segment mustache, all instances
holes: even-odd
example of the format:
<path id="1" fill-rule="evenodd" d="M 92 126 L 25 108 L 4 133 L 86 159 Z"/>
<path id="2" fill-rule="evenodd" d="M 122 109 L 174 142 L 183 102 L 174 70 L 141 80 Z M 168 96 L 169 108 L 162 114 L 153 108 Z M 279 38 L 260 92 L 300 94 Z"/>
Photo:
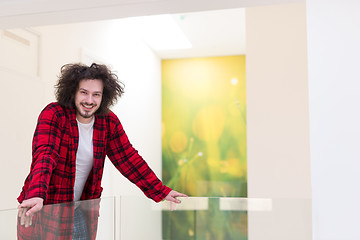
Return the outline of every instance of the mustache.
<path id="1" fill-rule="evenodd" d="M 91 106 L 96 106 L 96 104 L 94 103 L 81 103 L 82 105 Z"/>

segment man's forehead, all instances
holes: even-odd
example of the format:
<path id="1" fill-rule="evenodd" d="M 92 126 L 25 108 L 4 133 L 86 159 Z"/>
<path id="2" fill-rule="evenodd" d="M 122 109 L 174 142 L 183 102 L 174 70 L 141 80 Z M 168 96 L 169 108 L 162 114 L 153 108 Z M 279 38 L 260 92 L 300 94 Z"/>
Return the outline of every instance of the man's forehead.
<path id="1" fill-rule="evenodd" d="M 103 88 L 103 81 L 99 79 L 82 79 L 79 83 L 79 84 L 78 88 L 81 89 L 88 91 L 98 91 L 102 92 Z"/>

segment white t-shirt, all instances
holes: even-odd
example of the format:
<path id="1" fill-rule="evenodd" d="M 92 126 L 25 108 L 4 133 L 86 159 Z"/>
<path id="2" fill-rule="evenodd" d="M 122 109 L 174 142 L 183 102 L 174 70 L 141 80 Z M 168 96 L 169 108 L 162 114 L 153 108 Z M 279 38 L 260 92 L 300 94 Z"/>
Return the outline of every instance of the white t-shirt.
<path id="1" fill-rule="evenodd" d="M 89 124 L 84 124 L 77 121 L 78 125 L 79 135 L 79 140 L 78 147 L 76 155 L 76 171 L 74 189 L 74 201 L 79 201 L 83 191 L 83 189 L 89 174 L 93 166 L 93 128 L 95 116 Z"/>

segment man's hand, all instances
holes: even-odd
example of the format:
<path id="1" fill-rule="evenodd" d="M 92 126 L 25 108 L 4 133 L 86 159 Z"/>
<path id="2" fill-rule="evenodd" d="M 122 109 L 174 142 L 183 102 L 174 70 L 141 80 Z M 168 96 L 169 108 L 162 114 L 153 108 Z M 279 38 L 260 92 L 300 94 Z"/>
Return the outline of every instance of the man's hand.
<path id="1" fill-rule="evenodd" d="M 21 225 L 25 225 L 25 227 L 28 227 L 32 225 L 32 215 L 37 212 L 41 210 L 43 206 L 43 199 L 38 197 L 34 197 L 23 201 L 18 207 L 18 217 L 20 217 L 20 223 Z"/>
<path id="2" fill-rule="evenodd" d="M 176 198 L 179 197 L 188 197 L 187 195 L 177 192 L 173 190 L 172 189 L 169 193 L 164 199 L 171 202 L 177 203 L 181 203 L 181 201 Z"/>

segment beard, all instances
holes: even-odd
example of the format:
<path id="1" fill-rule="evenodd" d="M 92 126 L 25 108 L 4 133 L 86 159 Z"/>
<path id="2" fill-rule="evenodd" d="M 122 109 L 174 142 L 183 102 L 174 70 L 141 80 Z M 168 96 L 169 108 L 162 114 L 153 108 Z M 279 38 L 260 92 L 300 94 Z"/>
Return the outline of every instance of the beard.
<path id="1" fill-rule="evenodd" d="M 97 112 L 98 108 L 95 107 L 98 105 L 94 104 L 90 104 L 83 103 L 79 104 L 82 106 L 76 106 L 77 113 L 82 117 L 88 119 L 93 117 L 96 112 Z M 83 110 L 85 109 L 81 107 L 83 106 L 91 106 L 94 108 L 90 110 Z"/>
<path id="2" fill-rule="evenodd" d="M 78 113 L 81 117 L 86 118 L 92 118 L 93 117 L 95 113 L 86 112 L 84 113 L 80 111 L 78 111 Z"/>

